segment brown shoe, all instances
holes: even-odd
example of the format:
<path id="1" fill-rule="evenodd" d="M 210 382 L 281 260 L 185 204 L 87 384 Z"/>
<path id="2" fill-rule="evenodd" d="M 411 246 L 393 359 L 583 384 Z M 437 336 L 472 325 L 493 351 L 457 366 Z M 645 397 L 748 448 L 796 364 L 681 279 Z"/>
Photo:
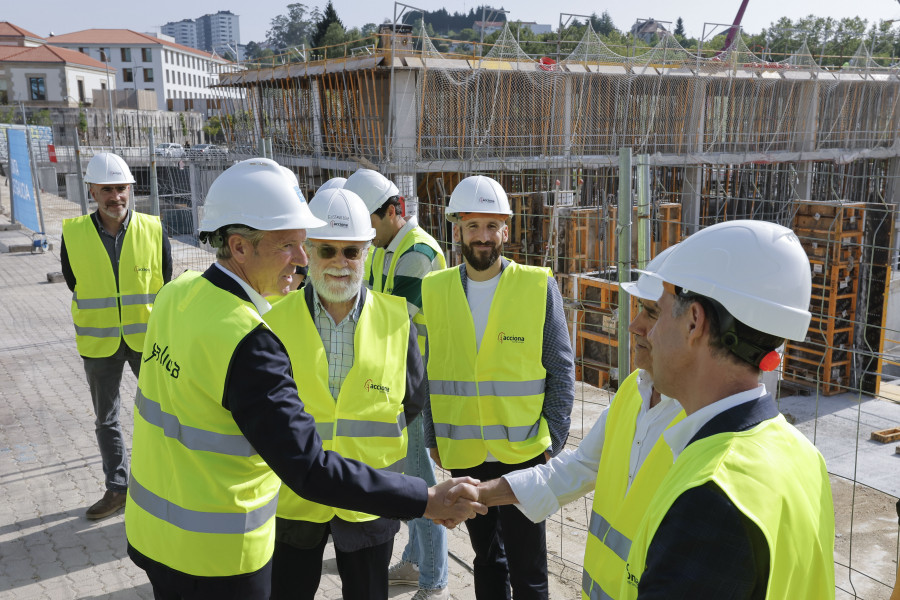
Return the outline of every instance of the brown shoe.
<path id="1" fill-rule="evenodd" d="M 121 508 L 125 506 L 127 494 L 126 492 L 116 492 L 111 490 L 107 490 L 102 498 L 90 507 L 86 512 L 86 518 L 93 520 L 101 519 L 109 516 L 113 514 Z"/>

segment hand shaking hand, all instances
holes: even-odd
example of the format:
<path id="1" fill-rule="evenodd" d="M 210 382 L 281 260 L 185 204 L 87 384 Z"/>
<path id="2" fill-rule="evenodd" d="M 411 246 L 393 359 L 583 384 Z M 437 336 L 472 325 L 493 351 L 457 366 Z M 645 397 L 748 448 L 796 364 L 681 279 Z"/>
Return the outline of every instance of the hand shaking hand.
<path id="1" fill-rule="evenodd" d="M 488 508 L 478 502 L 478 492 L 477 485 L 479 481 L 470 477 L 461 477 L 446 480 L 428 489 L 428 502 L 424 516 L 450 529 L 467 519 L 472 518 L 478 514 L 486 514 Z"/>

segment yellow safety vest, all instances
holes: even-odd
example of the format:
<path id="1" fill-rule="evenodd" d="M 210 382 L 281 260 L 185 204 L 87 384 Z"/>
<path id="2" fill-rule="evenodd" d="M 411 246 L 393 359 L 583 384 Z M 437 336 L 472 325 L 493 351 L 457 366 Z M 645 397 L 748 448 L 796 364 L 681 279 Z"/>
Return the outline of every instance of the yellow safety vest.
<path id="1" fill-rule="evenodd" d="M 474 323 L 462 285 L 459 267 L 427 274 L 422 284 L 423 308 L 428 323 L 430 352 L 428 368 L 433 424 L 442 463 L 445 468 L 468 468 L 483 463 L 488 451 L 501 462 L 511 464 L 524 462 L 546 451 L 552 445 L 548 425 L 542 413 L 546 372 L 542 364 L 542 348 L 549 270 L 510 263 L 502 272 L 492 303 L 480 350 L 476 351 Z"/>
<path id="2" fill-rule="evenodd" d="M 162 270 L 162 229 L 159 217 L 133 212 L 123 240 L 118 270 L 119 280 L 118 290 L 112 264 L 91 216 L 87 215 L 63 220 L 63 234 L 69 259 L 76 281 L 71 306 L 78 351 L 82 356 L 94 358 L 111 356 L 118 348 L 123 337 L 130 349 L 142 352 L 149 317 L 157 293 L 164 284 Z"/>
<path id="3" fill-rule="evenodd" d="M 325 450 L 336 451 L 344 457 L 359 460 L 374 468 L 398 472 L 403 472 L 407 448 L 407 434 L 403 405 L 406 381 L 406 362 L 410 322 L 403 299 L 368 291 L 354 335 L 354 363 L 343 382 L 337 401 L 332 396 L 329 388 L 327 354 L 306 303 L 303 291 L 298 290 L 279 300 L 265 316 L 267 323 L 286 347 L 295 373 L 303 373 L 297 380 L 298 391 L 307 411 L 315 418 L 317 430 Z M 278 517 L 315 522 L 326 522 L 336 515 L 345 521 L 359 522 L 377 519 L 375 515 L 327 506 L 301 498 L 284 485 L 279 496 Z"/>
<path id="4" fill-rule="evenodd" d="M 441 270 L 446 268 L 446 262 L 442 251 L 436 240 L 423 229 L 417 226 L 409 231 L 402 239 L 397 250 L 393 253 L 386 278 L 383 274 L 385 249 L 371 246 L 367 255 L 365 266 L 365 279 L 374 291 L 393 295 L 395 273 L 396 267 L 400 258 L 409 251 L 416 251 L 413 246 L 424 245 L 432 249 L 436 253 Z M 417 330 L 417 340 L 421 355 L 425 355 L 427 344 L 427 329 L 425 315 L 421 309 L 414 316 L 412 320 Z"/>
<path id="5" fill-rule="evenodd" d="M 274 526 L 280 481 L 243 435 L 229 411 L 222 406 L 228 368 L 238 343 L 263 322 L 253 304 L 217 287 L 197 273 L 185 273 L 161 290 L 149 326 L 135 403 L 133 449 L 125 517 L 127 540 L 140 553 L 175 570 L 197 576 L 230 576 L 258 571 L 270 560 L 274 547 Z"/>
<path id="6" fill-rule="evenodd" d="M 650 505 L 633 542 L 618 596 L 623 599 L 637 599 L 638 584 L 646 566 L 647 550 L 662 520 L 675 500 L 684 492 L 712 481 L 722 489 L 738 509 L 759 526 L 769 545 L 769 578 L 766 598 L 774 600 L 821 600 L 835 598 L 834 565 L 834 515 L 829 478 L 823 457 L 805 437 L 779 415 L 746 431 L 717 434 L 690 444 L 680 455 L 660 486 Z"/>
<path id="7" fill-rule="evenodd" d="M 631 449 L 635 434 L 637 417 L 642 404 L 637 382 L 638 371 L 634 371 L 621 385 L 607 413 L 605 435 L 594 493 L 594 498 L 585 553 L 581 596 L 585 600 L 617 599 L 620 583 L 624 575 L 626 562 L 633 538 L 656 490 L 673 463 L 673 453 L 662 437 L 657 439 L 629 489 L 628 482 Z M 670 427 L 684 418 L 685 414 L 682 409 L 667 427 Z"/>

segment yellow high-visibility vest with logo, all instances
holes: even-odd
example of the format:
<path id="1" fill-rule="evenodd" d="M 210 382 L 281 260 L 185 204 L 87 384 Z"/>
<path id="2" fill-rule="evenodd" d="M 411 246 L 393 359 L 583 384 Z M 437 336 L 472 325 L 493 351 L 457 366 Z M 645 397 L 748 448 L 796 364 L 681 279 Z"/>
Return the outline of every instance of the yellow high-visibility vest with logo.
<path id="1" fill-rule="evenodd" d="M 552 445 L 548 425 L 542 414 L 546 372 L 542 364 L 542 348 L 549 270 L 510 263 L 502 272 L 494 295 L 480 348 L 477 352 L 474 323 L 462 285 L 459 267 L 427 274 L 422 284 L 423 308 L 428 325 L 430 350 L 428 369 L 433 424 L 442 463 L 445 468 L 468 468 L 483 463 L 488 451 L 501 462 L 509 464 L 524 462 L 546 451 Z"/>
<path id="2" fill-rule="evenodd" d="M 446 262 L 442 251 L 437 241 L 422 228 L 417 226 L 409 231 L 401 241 L 397 249 L 392 255 L 387 275 L 383 274 L 385 249 L 371 246 L 365 262 L 365 280 L 369 282 L 373 291 L 393 294 L 396 267 L 400 258 L 410 250 L 415 251 L 414 246 L 423 245 L 433 250 L 437 256 L 441 271 L 446 268 Z M 417 340 L 420 352 L 424 357 L 426 351 L 427 329 L 424 313 L 421 309 L 414 316 L 412 320 L 418 332 Z"/>
<path id="3" fill-rule="evenodd" d="M 407 433 L 403 407 L 407 372 L 406 365 L 410 320 L 403 299 L 368 291 L 354 334 L 354 363 L 343 382 L 337 399 L 333 399 L 329 387 L 327 354 L 310 313 L 302 290 L 298 290 L 279 300 L 265 316 L 265 321 L 286 347 L 295 373 L 303 373 L 297 380 L 298 391 L 307 411 L 314 417 L 318 434 L 322 439 L 323 449 L 335 451 L 344 457 L 359 460 L 374 468 L 402 472 L 407 452 Z M 336 515 L 347 522 L 373 521 L 377 516 L 361 512 L 334 508 L 301 498 L 284 485 L 279 496 L 278 517 L 322 523 Z"/>
<path id="4" fill-rule="evenodd" d="M 673 463 L 673 454 L 663 438 L 658 438 L 643 463 L 629 489 L 628 484 L 630 456 L 636 428 L 636 422 L 642 403 L 637 381 L 638 371 L 634 371 L 619 388 L 606 416 L 606 430 L 596 483 L 584 560 L 584 570 L 582 582 L 582 599 L 587 600 L 604 600 L 617 598 L 632 540 L 655 492 Z M 685 414 L 682 409 L 667 428 L 684 419 Z"/>
<path id="5" fill-rule="evenodd" d="M 805 437 L 779 415 L 746 431 L 717 434 L 692 443 L 684 450 L 666 476 L 653 499 L 634 539 L 620 586 L 619 598 L 625 600 L 637 598 L 638 586 L 646 566 L 647 550 L 661 522 L 674 502 L 683 492 L 711 481 L 720 487 L 737 508 L 760 528 L 769 545 L 769 577 L 766 598 L 773 600 L 819 600 L 835 598 L 834 563 L 834 514 L 829 478 L 823 457 Z"/>
<path id="6" fill-rule="evenodd" d="M 135 403 L 132 462 L 125 516 L 126 532 L 129 543 L 142 554 L 173 569 L 196 576 L 230 576 L 259 571 L 271 558 L 274 547 L 274 526 L 280 481 L 244 436 L 228 410 L 222 406 L 228 368 L 238 344 L 255 328 L 265 325 L 253 304 L 213 285 L 198 273 L 183 274 L 161 290 L 149 324 Z"/>
<path id="7" fill-rule="evenodd" d="M 142 352 L 147 324 L 157 293 L 164 284 L 162 270 L 162 229 L 159 217 L 133 212 L 123 240 L 118 270 L 119 280 L 118 291 L 112 263 L 90 215 L 63 220 L 63 234 L 69 259 L 76 281 L 71 307 L 78 351 L 83 356 L 92 358 L 107 357 L 115 353 L 123 338 L 131 350 Z"/>

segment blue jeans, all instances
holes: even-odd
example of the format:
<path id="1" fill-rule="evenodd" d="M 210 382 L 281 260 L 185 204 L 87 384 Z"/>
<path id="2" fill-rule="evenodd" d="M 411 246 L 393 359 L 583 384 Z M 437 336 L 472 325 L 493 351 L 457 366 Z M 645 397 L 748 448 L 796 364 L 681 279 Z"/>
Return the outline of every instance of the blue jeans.
<path id="1" fill-rule="evenodd" d="M 448 585 L 448 541 L 446 529 L 424 517 L 408 521 L 409 539 L 402 554 L 402 560 L 416 564 L 419 568 L 419 587 L 425 589 L 441 589 Z M 408 428 L 408 451 L 405 474 L 422 478 L 430 486 L 435 486 L 434 465 L 424 445 L 424 435 L 423 416 L 418 416 Z"/>
<path id="2" fill-rule="evenodd" d="M 127 454 L 119 419 L 121 400 L 119 389 L 125 364 L 128 363 L 135 376 L 139 374 L 141 362 L 141 353 L 131 350 L 123 340 L 115 353 L 109 357 L 95 358 L 82 357 L 85 371 L 91 394 L 95 417 L 95 429 L 107 489 L 116 492 L 123 492 L 127 490 L 128 476 Z"/>

